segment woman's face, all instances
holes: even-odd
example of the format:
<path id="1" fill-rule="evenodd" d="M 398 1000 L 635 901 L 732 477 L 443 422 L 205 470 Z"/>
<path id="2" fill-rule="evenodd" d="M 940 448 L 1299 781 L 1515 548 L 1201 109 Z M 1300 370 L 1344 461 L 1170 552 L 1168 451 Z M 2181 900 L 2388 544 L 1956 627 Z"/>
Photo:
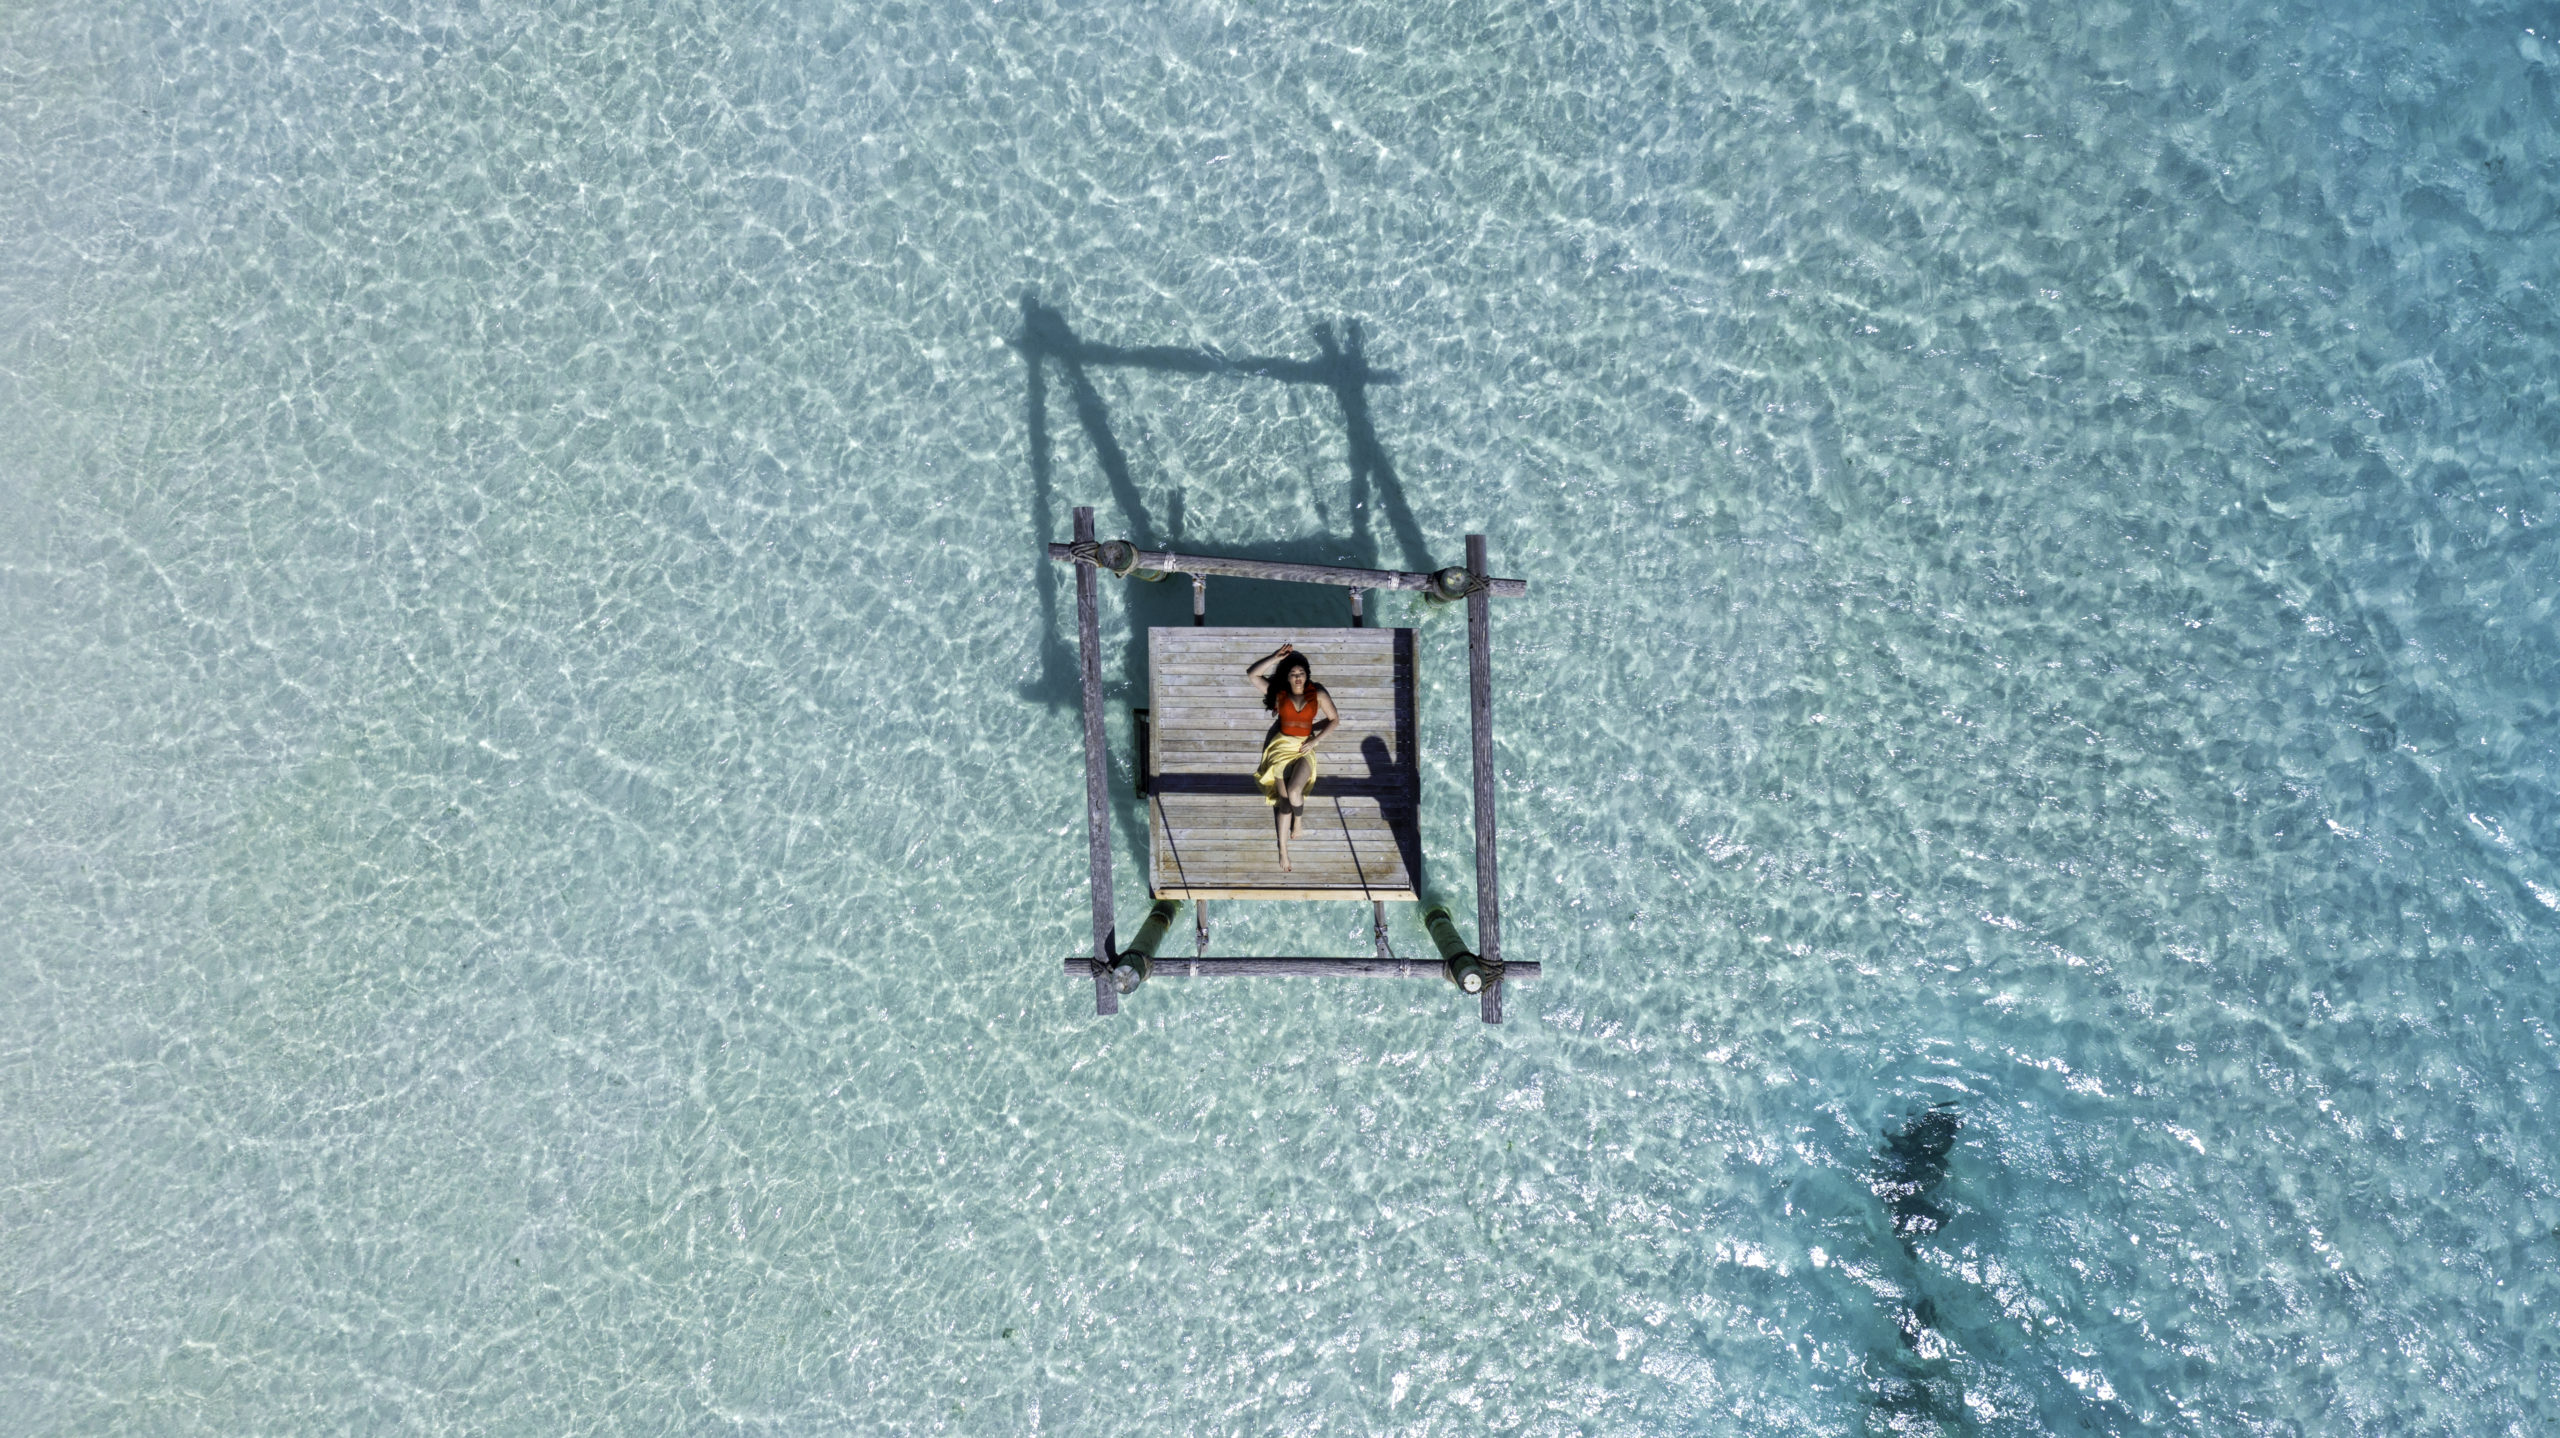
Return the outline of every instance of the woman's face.
<path id="1" fill-rule="evenodd" d="M 1302 665 L 1291 665 L 1285 673 L 1290 693 L 1293 697 L 1304 696 L 1308 681 L 1308 668 Z"/>

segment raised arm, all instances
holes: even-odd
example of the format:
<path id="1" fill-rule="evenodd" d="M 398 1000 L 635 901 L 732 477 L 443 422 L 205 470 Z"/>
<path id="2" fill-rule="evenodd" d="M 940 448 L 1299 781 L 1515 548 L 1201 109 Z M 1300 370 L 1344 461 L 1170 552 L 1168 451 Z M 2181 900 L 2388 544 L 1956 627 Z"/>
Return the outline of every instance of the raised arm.
<path id="1" fill-rule="evenodd" d="M 1271 674 L 1283 659 L 1293 651 L 1293 645 L 1283 644 L 1276 650 L 1248 667 L 1245 675 L 1256 686 L 1266 685 Z"/>

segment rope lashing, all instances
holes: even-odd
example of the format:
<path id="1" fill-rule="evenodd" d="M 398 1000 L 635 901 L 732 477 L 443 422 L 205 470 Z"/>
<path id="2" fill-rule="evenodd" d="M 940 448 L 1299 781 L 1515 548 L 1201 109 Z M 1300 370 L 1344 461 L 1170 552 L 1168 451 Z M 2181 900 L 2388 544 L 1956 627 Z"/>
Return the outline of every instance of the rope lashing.
<path id="1" fill-rule="evenodd" d="M 1075 541 L 1068 546 L 1069 555 L 1074 561 L 1091 564 L 1118 577 L 1127 577 L 1138 570 L 1140 553 L 1134 544 L 1125 540 Z"/>
<path id="2" fill-rule="evenodd" d="M 1437 599 L 1452 601 L 1463 599 L 1474 593 L 1489 589 L 1491 583 L 1485 576 L 1474 574 L 1462 567 L 1452 566 L 1434 572 L 1430 577 L 1430 596 Z"/>

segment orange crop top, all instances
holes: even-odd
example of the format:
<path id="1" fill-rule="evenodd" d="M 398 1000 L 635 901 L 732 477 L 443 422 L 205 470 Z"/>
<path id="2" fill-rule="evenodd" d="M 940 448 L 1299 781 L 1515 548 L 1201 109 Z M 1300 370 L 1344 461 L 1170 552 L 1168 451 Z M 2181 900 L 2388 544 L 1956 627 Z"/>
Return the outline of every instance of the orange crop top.
<path id="1" fill-rule="evenodd" d="M 1276 701 L 1275 711 L 1279 717 L 1280 731 L 1282 735 L 1304 738 L 1310 737 L 1318 711 L 1317 691 L 1311 686 L 1300 702 L 1285 694 Z"/>

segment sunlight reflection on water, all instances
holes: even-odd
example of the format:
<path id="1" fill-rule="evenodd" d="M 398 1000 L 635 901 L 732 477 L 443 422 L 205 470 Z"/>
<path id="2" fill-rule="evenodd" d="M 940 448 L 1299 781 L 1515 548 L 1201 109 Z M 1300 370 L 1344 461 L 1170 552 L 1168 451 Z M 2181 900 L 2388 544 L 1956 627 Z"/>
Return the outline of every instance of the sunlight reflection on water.
<path id="1" fill-rule="evenodd" d="M 1056 9 L 31 10 L 5 25 L 7 402 L 24 459 L 0 494 L 0 843 L 16 1002 L 0 1034 L 15 1342 L 0 1391 L 13 1431 L 2063 1432 L 2477 1433 L 2550 1418 L 2555 1192 L 2550 608 L 2553 59 L 2514 6 L 2348 15 L 2260 5 L 1940 21 L 1923 9 Z M 1107 1024 L 1056 970 L 1085 913 L 1066 586 L 1038 557 L 1080 502 L 1143 541 L 1443 564 L 1473 528 L 1534 591 L 1499 610 L 1506 949 L 1546 965 L 1500 1031 L 1425 985 L 1150 984 Z M 1312 357 L 1317 323 L 1366 323 L 1379 468 L 1347 466 L 1340 410 L 1322 387 L 1097 368 L 1117 482 L 1053 376 L 1047 471 L 1027 452 L 1020 298 L 1042 296 L 1089 340 Z M 1464 668 L 1425 663 L 1426 869 L 1466 909 Z M 1224 905 L 1217 952 L 1363 952 L 1365 907 Z M 1339 624 L 1338 599 L 1212 586 L 1235 622 Z M 1455 612 L 1378 596 L 1431 660 L 1464 653 Z M 1188 595 L 1106 591 L 1108 653 Z M 1141 676 L 1110 675 L 1115 753 Z"/>

